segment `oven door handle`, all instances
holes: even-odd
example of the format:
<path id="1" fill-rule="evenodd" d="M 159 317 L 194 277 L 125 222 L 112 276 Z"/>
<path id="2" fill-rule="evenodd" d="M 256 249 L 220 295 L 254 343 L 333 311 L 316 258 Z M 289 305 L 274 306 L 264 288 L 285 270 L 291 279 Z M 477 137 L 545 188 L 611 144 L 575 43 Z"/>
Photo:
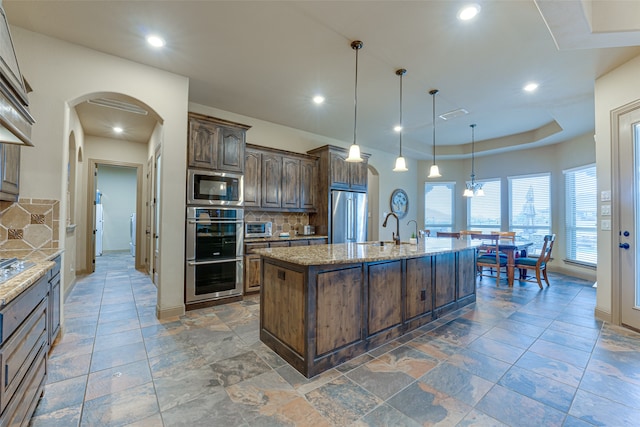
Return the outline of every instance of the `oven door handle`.
<path id="1" fill-rule="evenodd" d="M 220 260 L 200 261 L 187 261 L 187 264 L 190 266 L 206 265 L 211 264 L 225 263 L 234 262 L 238 262 L 238 258 L 226 258 L 228 259 Z"/>
<path id="2" fill-rule="evenodd" d="M 231 220 L 227 221 L 221 220 L 201 220 L 189 219 L 188 222 L 190 224 L 242 224 L 244 220 Z"/>

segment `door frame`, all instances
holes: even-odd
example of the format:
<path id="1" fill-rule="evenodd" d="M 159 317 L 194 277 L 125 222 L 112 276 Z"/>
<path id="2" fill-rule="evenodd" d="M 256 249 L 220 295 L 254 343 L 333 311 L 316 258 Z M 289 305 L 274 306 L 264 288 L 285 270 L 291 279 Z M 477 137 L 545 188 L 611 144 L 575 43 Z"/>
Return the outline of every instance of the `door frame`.
<path id="1" fill-rule="evenodd" d="M 621 229 L 621 208 L 620 204 L 621 196 L 620 157 L 620 121 L 621 117 L 636 110 L 640 110 L 640 100 L 637 100 L 612 110 L 610 114 L 611 132 L 611 145 L 612 149 L 611 158 L 612 175 L 611 186 L 612 197 L 611 212 L 611 266 L 611 323 L 618 325 L 622 325 L 622 294 L 621 273 L 622 265 L 620 257 L 616 255 L 620 238 L 619 234 Z M 635 250 L 640 250 L 640 248 L 635 248 Z"/>
<path id="2" fill-rule="evenodd" d="M 87 269 L 90 273 L 95 272 L 95 202 L 95 192 L 97 169 L 98 165 L 115 166 L 127 167 L 136 169 L 136 242 L 142 242 L 141 233 L 140 218 L 146 218 L 142 213 L 143 164 L 136 163 L 96 159 L 89 159 L 87 194 L 87 213 L 92 216 L 87 218 L 86 241 L 86 246 L 89 250 L 86 253 L 86 261 Z M 141 254 L 143 245 L 136 244 L 135 259 L 135 268 L 141 271 L 144 267 Z"/>

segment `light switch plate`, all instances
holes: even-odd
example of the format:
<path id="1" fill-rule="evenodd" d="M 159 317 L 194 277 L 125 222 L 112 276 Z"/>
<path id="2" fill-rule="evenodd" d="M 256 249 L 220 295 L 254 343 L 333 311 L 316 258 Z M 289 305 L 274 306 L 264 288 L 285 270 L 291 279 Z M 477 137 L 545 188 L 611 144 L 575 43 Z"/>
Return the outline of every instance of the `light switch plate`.
<path id="1" fill-rule="evenodd" d="M 607 190 L 603 190 L 605 191 L 601 191 L 601 201 L 610 201 L 611 199 L 611 191 Z"/>
<path id="2" fill-rule="evenodd" d="M 610 216 L 611 214 L 611 205 L 607 204 L 605 205 L 601 205 L 601 215 L 604 216 Z"/>
<path id="3" fill-rule="evenodd" d="M 611 221 L 609 220 L 601 220 L 601 230 L 605 230 L 606 231 L 611 230 Z"/>

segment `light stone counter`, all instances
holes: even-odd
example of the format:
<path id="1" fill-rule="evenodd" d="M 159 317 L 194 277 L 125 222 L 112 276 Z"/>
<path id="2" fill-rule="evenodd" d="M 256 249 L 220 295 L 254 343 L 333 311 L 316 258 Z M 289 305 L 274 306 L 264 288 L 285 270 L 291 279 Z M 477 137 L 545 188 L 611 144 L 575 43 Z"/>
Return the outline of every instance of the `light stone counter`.
<path id="1" fill-rule="evenodd" d="M 403 242 L 399 246 L 387 241 L 382 245 L 377 241 L 358 243 L 333 244 L 296 247 L 268 248 L 255 249 L 254 252 L 268 258 L 305 266 L 371 262 L 415 258 L 454 252 L 469 248 L 477 247 L 483 243 L 477 240 L 441 238 L 429 237 L 422 240 L 416 245 Z"/>
<path id="2" fill-rule="evenodd" d="M 6 305 L 17 297 L 46 274 L 46 272 L 54 266 L 53 258 L 62 253 L 62 249 L 42 249 L 40 250 L 0 250 L 0 258 L 16 258 L 30 261 L 35 263 L 35 265 L 22 273 L 8 280 L 0 285 L 0 308 Z"/>

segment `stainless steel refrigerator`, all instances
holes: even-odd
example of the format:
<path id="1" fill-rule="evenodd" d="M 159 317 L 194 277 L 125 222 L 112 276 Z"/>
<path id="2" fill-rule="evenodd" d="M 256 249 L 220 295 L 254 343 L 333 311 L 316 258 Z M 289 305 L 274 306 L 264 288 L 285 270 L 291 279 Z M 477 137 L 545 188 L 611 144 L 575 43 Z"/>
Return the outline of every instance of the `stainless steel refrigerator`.
<path id="1" fill-rule="evenodd" d="M 366 241 L 367 221 L 367 194 L 363 193 L 344 191 L 337 191 L 335 190 L 331 192 L 332 211 L 331 212 L 331 243 L 362 242 Z"/>

